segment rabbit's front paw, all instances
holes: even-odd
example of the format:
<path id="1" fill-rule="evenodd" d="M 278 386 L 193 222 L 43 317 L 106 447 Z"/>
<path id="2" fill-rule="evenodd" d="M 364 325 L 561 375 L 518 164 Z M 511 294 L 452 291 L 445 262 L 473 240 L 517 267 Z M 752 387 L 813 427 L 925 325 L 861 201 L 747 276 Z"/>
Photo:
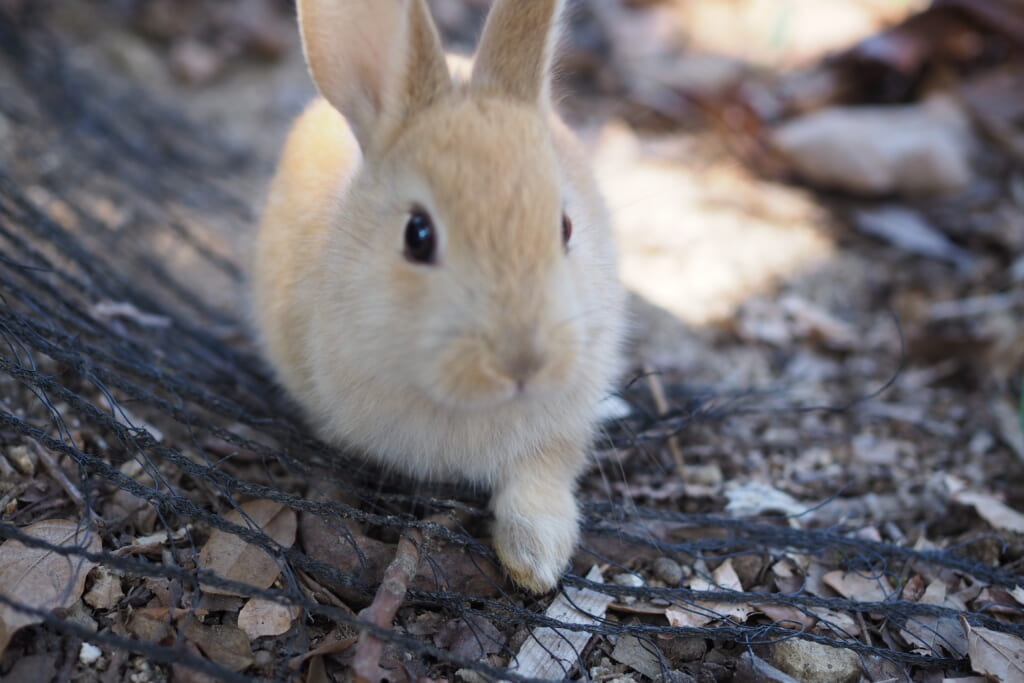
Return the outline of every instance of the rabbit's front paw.
<path id="1" fill-rule="evenodd" d="M 553 495 L 541 496 L 536 489 L 529 495 L 513 502 L 503 495 L 495 503 L 494 547 L 502 563 L 515 583 L 535 593 L 547 592 L 555 587 L 572 554 L 578 539 L 578 516 L 576 504 L 570 488 Z"/>

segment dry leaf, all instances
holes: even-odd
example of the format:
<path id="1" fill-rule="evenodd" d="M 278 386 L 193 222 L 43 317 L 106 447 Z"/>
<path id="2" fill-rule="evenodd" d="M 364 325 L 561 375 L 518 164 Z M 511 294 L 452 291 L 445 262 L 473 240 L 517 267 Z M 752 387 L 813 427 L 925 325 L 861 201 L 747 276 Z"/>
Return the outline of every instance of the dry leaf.
<path id="1" fill-rule="evenodd" d="M 169 608 L 165 607 L 143 608 L 133 611 L 127 625 L 129 632 L 138 640 L 149 643 L 158 643 L 172 634 L 172 627 L 169 616 Z"/>
<path id="2" fill-rule="evenodd" d="M 888 588 L 885 584 L 885 576 L 875 577 L 835 570 L 826 574 L 823 578 L 824 583 L 846 598 L 862 602 L 882 602 L 889 598 Z"/>
<path id="3" fill-rule="evenodd" d="M 251 585 L 262 589 L 269 588 L 277 578 L 280 572 L 278 561 L 267 552 L 235 535 L 215 529 L 200 552 L 199 563 L 202 568 L 211 570 L 221 577 Z M 242 513 L 237 508 L 226 514 L 225 518 L 232 523 L 244 526 L 250 521 L 283 547 L 290 547 L 295 541 L 297 519 L 293 510 L 273 501 L 262 499 L 248 502 L 240 506 Z M 203 590 L 209 593 L 225 595 L 240 595 L 234 591 L 204 585 Z M 248 519 L 243 520 L 242 511 Z"/>
<path id="4" fill-rule="evenodd" d="M 246 633 L 250 640 L 267 636 L 276 636 L 286 633 L 291 627 L 293 621 L 298 615 L 300 610 L 296 607 L 283 605 L 275 602 L 259 599 L 251 599 L 243 606 L 238 615 L 237 625 Z"/>
<path id="5" fill-rule="evenodd" d="M 112 573 L 106 568 L 101 566 L 93 570 L 92 574 L 95 578 L 93 585 L 83 598 L 85 602 L 93 608 L 106 610 L 113 609 L 124 596 L 120 577 Z"/>
<path id="6" fill-rule="evenodd" d="M 631 635 L 622 635 L 618 639 L 610 656 L 615 661 L 653 680 L 657 680 L 663 670 L 657 650 L 653 644 Z"/>
<path id="7" fill-rule="evenodd" d="M 775 622 L 788 622 L 782 626 L 792 627 L 793 624 L 800 624 L 805 630 L 809 630 L 818 622 L 817 617 L 791 606 L 775 604 L 758 604 L 756 607 L 758 611 L 766 615 Z"/>
<path id="8" fill-rule="evenodd" d="M 243 631 L 237 628 L 225 625 L 204 625 L 193 619 L 189 619 L 184 628 L 184 633 L 186 637 L 197 645 L 203 653 L 213 661 L 230 670 L 237 672 L 246 669 L 254 663 L 254 657 L 249 645 L 249 639 Z"/>
<path id="9" fill-rule="evenodd" d="M 581 652 L 593 635 L 584 631 L 571 631 L 542 627 L 533 630 L 515 657 L 509 669 L 522 677 L 549 680 L 560 680 L 565 678 L 576 662 L 577 653 Z M 614 599 L 589 589 L 567 588 L 564 593 L 559 593 L 545 612 L 546 617 L 566 623 L 587 624 L 596 624 L 603 620 L 608 606 Z M 593 582 L 604 582 L 600 571 L 595 565 L 587 575 L 587 579 Z"/>
<path id="10" fill-rule="evenodd" d="M 478 661 L 490 654 L 500 653 L 506 642 L 506 638 L 489 620 L 477 615 L 468 615 L 460 619 L 445 621 L 433 638 L 435 645 L 461 658 L 471 661 Z"/>
<path id="11" fill-rule="evenodd" d="M 674 605 L 666 609 L 665 614 L 671 626 L 683 627 L 700 627 L 715 621 L 730 619 L 743 624 L 756 609 L 748 603 L 698 602 L 693 605 L 685 607 Z M 713 572 L 711 581 L 700 578 L 694 580 L 689 587 L 696 591 L 733 591 L 742 592 L 743 588 L 730 559 L 724 562 Z"/>
<path id="12" fill-rule="evenodd" d="M 95 563 L 73 555 L 67 557 L 46 549 L 30 547 L 14 540 L 8 540 L 0 546 L 0 589 L 7 596 L 13 598 L 28 607 L 44 611 L 70 607 L 81 597 L 88 572 L 94 567 Z M 22 529 L 24 533 L 56 546 L 72 548 L 84 545 L 87 552 L 99 552 L 102 548 L 100 539 L 96 534 L 81 528 L 77 522 L 56 519 L 38 522 Z M 0 655 L 2 655 L 12 635 L 22 627 L 41 622 L 42 618 L 18 611 L 5 604 L 0 604 Z"/>
<path id="13" fill-rule="evenodd" d="M 979 492 L 967 490 L 963 483 L 950 476 L 945 478 L 947 486 L 951 492 L 951 497 L 955 502 L 973 507 L 979 515 L 994 528 L 1019 533 L 1024 533 L 1024 515 L 1014 510 L 990 495 Z"/>
<path id="14" fill-rule="evenodd" d="M 1024 640 L 1012 635 L 983 628 L 972 628 L 962 615 L 960 621 L 968 642 L 968 655 L 973 669 L 997 681 L 1009 683 L 1024 680 Z"/>
<path id="15" fill-rule="evenodd" d="M 944 650 L 956 658 L 963 657 L 967 650 L 967 644 L 962 630 L 954 617 L 917 616 L 908 618 L 901 632 L 904 637 L 920 654 L 937 655 Z M 928 586 L 919 603 L 942 606 L 965 612 L 966 606 L 956 596 L 948 595 L 945 584 L 940 581 L 934 581 Z"/>

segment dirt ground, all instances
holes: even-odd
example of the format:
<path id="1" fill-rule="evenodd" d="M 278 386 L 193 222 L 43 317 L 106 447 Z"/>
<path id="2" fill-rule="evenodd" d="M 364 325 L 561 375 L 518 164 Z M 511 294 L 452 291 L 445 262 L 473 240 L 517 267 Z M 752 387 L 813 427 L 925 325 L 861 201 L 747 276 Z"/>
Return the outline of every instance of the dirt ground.
<path id="1" fill-rule="evenodd" d="M 916 44 L 921 73 L 885 81 L 897 95 L 886 95 L 847 50 L 924 11 L 930 3 L 874 0 L 693 2 L 596 0 L 575 13 L 564 65 L 564 110 L 589 148 L 618 231 L 621 276 L 631 292 L 631 386 L 623 395 L 638 409 L 665 413 L 699 406 L 703 419 L 693 419 L 670 446 L 633 444 L 601 450 L 582 487 L 586 498 L 686 512 L 753 517 L 769 512 L 799 515 L 798 527 L 859 527 L 861 537 L 922 549 L 952 548 L 1011 575 L 1024 576 L 1024 404 L 1024 142 L 1020 120 L 1001 138 L 972 107 L 971 88 L 992 71 L 1024 76 L 1024 45 L 1011 35 L 997 55 L 943 57 Z M 250 172 L 232 182 L 257 212 L 288 124 L 313 94 L 287 4 L 261 0 L 215 21 L 184 2 L 180 28 L 167 29 L 164 2 L 77 3 L 58 6 L 55 24 L 72 46 L 72 61 L 127 77 L 220 133 L 251 156 Z M 950 135 L 952 149 L 964 149 L 962 178 L 950 160 L 951 187 L 906 188 L 898 176 L 887 185 L 865 189 L 836 169 L 823 181 L 799 162 L 780 132 L 799 118 L 847 104 L 909 107 L 912 127 Z M 450 43 L 470 45 L 486 1 L 432 2 Z M 609 647 L 593 656 L 593 680 L 644 680 L 640 664 Z M 245 265 L 253 233 L 231 228 L 207 235 L 216 250 Z M 219 287 L 209 291 L 212 304 L 232 310 L 245 292 Z M 670 388 L 667 407 L 655 405 L 651 370 Z M 1001 34 L 984 22 L 979 30 L 990 48 Z M 1024 599 L 1019 601 L 1006 619 L 1020 619 Z M 883 162 L 868 158 L 869 171 L 879 171 Z M 942 680 L 930 671 L 914 680 Z M 899 127 L 885 121 L 879 134 Z M 927 168 L 945 168 L 937 156 Z"/>

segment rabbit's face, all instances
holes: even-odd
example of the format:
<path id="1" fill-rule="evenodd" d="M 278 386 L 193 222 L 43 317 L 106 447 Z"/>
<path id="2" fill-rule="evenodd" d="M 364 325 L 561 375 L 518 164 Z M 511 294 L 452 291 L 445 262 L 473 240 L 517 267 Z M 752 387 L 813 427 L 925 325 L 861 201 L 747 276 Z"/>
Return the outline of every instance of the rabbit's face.
<path id="1" fill-rule="evenodd" d="M 580 369 L 579 358 L 586 341 L 579 293 L 580 277 L 574 253 L 576 242 L 586 237 L 586 227 L 573 220 L 571 202 L 554 151 L 549 129 L 541 114 L 504 102 L 469 97 L 423 112 L 356 181 L 373 185 L 373 192 L 354 191 L 351 197 L 373 197 L 373 206 L 364 204 L 358 214 L 375 225 L 354 229 L 374 245 L 367 263 L 376 271 L 370 278 L 384 286 L 379 307 L 361 312 L 359 324 L 375 329 L 392 371 L 437 402 L 460 408 L 487 407 L 502 403 L 556 394 L 570 387 Z M 360 248 L 354 239 L 349 248 Z"/>

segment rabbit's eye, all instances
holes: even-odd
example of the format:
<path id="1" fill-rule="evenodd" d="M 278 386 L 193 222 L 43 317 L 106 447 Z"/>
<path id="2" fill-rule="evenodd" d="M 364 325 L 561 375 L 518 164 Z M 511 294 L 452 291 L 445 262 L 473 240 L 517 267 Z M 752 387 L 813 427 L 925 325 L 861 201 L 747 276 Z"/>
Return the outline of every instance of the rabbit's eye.
<path id="1" fill-rule="evenodd" d="M 437 237 L 435 228 L 429 214 L 421 209 L 414 209 L 411 214 L 406 227 L 405 236 L 405 246 L 404 255 L 411 262 L 421 264 L 433 264 L 436 260 Z"/>
<path id="2" fill-rule="evenodd" d="M 563 214 L 562 223 L 562 237 L 564 246 L 567 248 L 571 239 L 573 231 L 573 224 L 568 214 Z"/>

